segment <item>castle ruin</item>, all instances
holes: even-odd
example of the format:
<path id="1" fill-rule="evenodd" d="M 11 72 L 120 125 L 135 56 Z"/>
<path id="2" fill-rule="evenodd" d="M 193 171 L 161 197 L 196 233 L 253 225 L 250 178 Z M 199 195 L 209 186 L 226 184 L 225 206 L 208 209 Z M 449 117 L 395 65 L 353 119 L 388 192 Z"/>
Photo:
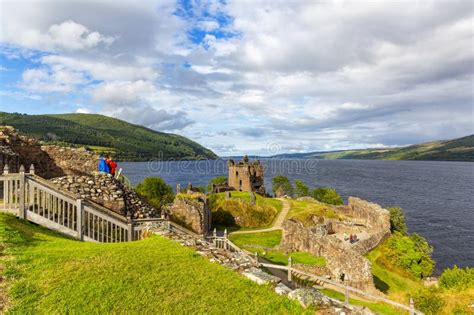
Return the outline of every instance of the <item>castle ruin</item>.
<path id="1" fill-rule="evenodd" d="M 264 169 L 262 164 L 258 161 L 249 161 L 249 157 L 244 156 L 243 160 L 237 163 L 232 160 L 228 160 L 228 186 L 238 191 L 253 192 L 257 193 L 261 195 L 265 195 L 264 178 Z"/>

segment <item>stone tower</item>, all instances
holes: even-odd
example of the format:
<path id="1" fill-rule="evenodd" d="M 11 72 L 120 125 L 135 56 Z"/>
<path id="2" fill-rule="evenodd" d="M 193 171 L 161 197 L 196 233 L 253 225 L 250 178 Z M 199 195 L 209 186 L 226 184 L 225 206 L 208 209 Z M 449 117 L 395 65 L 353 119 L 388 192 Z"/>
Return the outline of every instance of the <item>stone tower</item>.
<path id="1" fill-rule="evenodd" d="M 244 156 L 243 161 L 236 163 L 232 160 L 228 160 L 228 186 L 238 191 L 255 192 L 262 195 L 265 195 L 264 178 L 264 169 L 262 164 L 258 161 L 249 161 L 248 157 Z"/>

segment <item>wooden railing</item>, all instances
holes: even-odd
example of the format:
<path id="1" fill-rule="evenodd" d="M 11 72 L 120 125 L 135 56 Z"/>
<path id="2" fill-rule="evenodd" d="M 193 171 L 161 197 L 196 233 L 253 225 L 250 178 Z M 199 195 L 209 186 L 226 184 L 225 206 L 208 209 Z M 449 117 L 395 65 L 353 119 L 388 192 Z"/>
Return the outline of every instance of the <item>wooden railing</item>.
<path id="1" fill-rule="evenodd" d="M 34 167 L 32 166 L 29 173 L 25 173 L 23 165 L 18 173 L 9 173 L 7 164 L 0 176 L 0 211 L 14 214 L 21 218 L 81 240 L 107 243 L 120 242 L 125 242 L 140 239 L 148 224 L 164 220 L 160 219 L 142 220 L 135 222 L 90 200 L 85 200 L 68 192 L 60 190 L 48 181 L 34 174 Z"/>

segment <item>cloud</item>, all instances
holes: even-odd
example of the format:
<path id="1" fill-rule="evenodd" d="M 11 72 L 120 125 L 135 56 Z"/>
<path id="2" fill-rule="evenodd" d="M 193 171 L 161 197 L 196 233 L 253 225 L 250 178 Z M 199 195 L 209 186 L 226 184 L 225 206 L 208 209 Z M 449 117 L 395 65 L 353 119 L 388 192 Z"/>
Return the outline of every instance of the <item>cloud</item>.
<path id="1" fill-rule="evenodd" d="M 0 52 L 7 62 L 3 67 L 14 68 L 15 62 L 24 61 L 25 65 L 7 73 L 21 90 L 14 93 L 29 95 L 60 93 L 63 101 L 113 116 L 159 130 L 171 130 L 196 139 L 221 153 L 230 152 L 265 153 L 266 143 L 277 143 L 284 151 L 308 151 L 406 144 L 440 138 L 452 138 L 473 133 L 473 101 L 474 63 L 472 22 L 474 17 L 472 4 L 464 1 L 436 2 L 371 2 L 261 1 L 252 3 L 239 1 L 188 2 L 159 1 L 33 2 L 2 2 L 3 15 Z M 232 138 L 233 147 L 224 145 Z M 16 82 L 13 75 L 17 72 L 20 80 Z"/>

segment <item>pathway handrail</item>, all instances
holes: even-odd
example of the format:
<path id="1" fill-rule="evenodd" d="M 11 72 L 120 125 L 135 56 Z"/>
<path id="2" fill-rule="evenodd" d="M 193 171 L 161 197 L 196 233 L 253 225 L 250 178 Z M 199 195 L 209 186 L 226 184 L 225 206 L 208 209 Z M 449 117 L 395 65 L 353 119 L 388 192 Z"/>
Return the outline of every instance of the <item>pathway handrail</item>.
<path id="1" fill-rule="evenodd" d="M 357 294 L 373 300 L 380 301 L 403 309 L 414 313 L 415 314 L 423 315 L 424 313 L 408 306 L 391 300 L 383 297 L 371 294 L 359 289 L 349 286 L 344 285 L 332 280 L 319 276 L 297 269 L 297 268 L 280 265 L 265 263 L 259 263 L 259 265 L 268 268 L 284 270 L 318 280 L 318 281 L 325 282 L 340 288 L 351 291 Z"/>

